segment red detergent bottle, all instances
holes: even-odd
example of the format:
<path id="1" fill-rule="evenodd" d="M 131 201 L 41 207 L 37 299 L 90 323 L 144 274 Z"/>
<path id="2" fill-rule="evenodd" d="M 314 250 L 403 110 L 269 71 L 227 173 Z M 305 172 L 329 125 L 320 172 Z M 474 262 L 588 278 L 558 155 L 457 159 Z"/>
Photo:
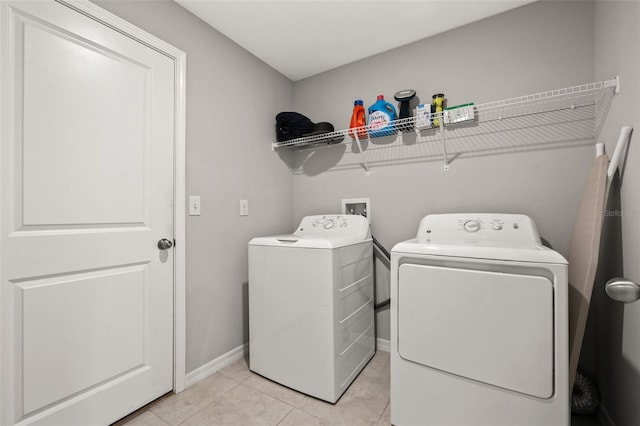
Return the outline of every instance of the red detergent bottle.
<path id="1" fill-rule="evenodd" d="M 366 124 L 365 115 L 365 111 L 362 100 L 355 100 L 349 128 L 352 129 L 360 128 L 356 131 L 350 131 L 349 134 L 354 140 L 357 132 L 357 137 L 360 139 L 367 138 L 367 133 L 364 127 Z"/>

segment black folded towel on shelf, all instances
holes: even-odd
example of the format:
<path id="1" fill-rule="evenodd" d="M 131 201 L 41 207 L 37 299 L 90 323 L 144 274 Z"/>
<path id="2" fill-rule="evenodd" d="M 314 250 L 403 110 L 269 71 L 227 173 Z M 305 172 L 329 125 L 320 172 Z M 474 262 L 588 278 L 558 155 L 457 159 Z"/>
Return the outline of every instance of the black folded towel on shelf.
<path id="1" fill-rule="evenodd" d="M 276 115 L 276 130 L 277 140 L 281 142 L 284 141 L 300 138 L 307 134 L 313 132 L 314 124 L 308 117 L 296 112 L 281 112 Z"/>
<path id="2" fill-rule="evenodd" d="M 333 124 L 326 122 L 314 123 L 307 117 L 302 114 L 295 112 L 281 112 L 276 115 L 276 135 L 279 142 L 305 137 L 315 136 L 335 132 Z M 335 135 L 325 141 L 329 144 L 338 143 L 344 139 L 344 135 Z"/>

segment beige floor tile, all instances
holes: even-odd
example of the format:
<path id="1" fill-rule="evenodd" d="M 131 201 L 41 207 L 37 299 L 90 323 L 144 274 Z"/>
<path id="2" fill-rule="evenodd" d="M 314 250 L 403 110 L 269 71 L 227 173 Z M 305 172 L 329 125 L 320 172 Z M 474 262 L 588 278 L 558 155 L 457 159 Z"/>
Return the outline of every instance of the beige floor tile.
<path id="1" fill-rule="evenodd" d="M 389 391 L 390 373 L 389 353 L 379 351 L 369 363 L 342 397 L 335 405 L 321 401 L 280 385 L 250 371 L 247 358 L 243 358 L 233 363 L 178 395 L 168 394 L 117 423 L 116 426 L 154 426 L 177 425 L 187 420 L 187 425 L 243 425 L 280 424 L 284 426 L 344 425 L 355 426 L 390 425 Z"/>
<path id="2" fill-rule="evenodd" d="M 181 393 L 167 397 L 150 407 L 150 411 L 157 415 L 171 425 L 177 425 L 187 419 L 200 410 L 218 399 L 221 395 L 237 386 L 238 382 L 217 373 L 215 373 Z"/>
<path id="3" fill-rule="evenodd" d="M 374 378 L 368 377 L 363 375 L 356 380 L 347 390 L 342 397 L 341 400 L 349 400 L 353 399 L 377 405 L 382 405 L 383 409 L 385 407 L 390 398 L 390 381 L 379 381 Z"/>
<path id="4" fill-rule="evenodd" d="M 390 397 L 390 383 L 389 354 L 378 352 L 356 379 L 347 390 L 340 401 L 344 401 L 357 400 L 373 406 L 377 409 L 382 408 L 379 413 L 380 415 L 389 401 Z"/>
<path id="5" fill-rule="evenodd" d="M 298 409 L 294 409 L 287 416 L 278 426 L 326 426 L 330 424 L 318 418 L 304 412 Z"/>
<path id="6" fill-rule="evenodd" d="M 268 395 L 262 393 L 246 385 L 241 384 L 230 391 L 225 393 L 212 404 L 201 410 L 187 420 L 183 425 L 190 426 L 229 425 L 238 426 L 245 425 L 249 426 L 276 425 L 281 421 L 292 411 L 293 407 Z"/>
<path id="7" fill-rule="evenodd" d="M 117 425 L 128 426 L 167 426 L 168 424 L 155 414 L 148 410 L 146 410 L 138 414 L 130 419 L 124 419 L 127 420 L 123 423 L 118 422 Z"/>
<path id="8" fill-rule="evenodd" d="M 376 426 L 389 426 L 391 425 L 390 416 L 390 403 L 388 403 L 386 408 L 383 414 L 379 420 Z"/>
<path id="9" fill-rule="evenodd" d="M 261 376 L 254 374 L 242 383 L 270 396 L 271 396 L 295 407 L 301 403 L 305 397 L 305 395 L 267 379 Z"/>
<path id="10" fill-rule="evenodd" d="M 221 374 L 238 382 L 242 382 L 254 374 L 249 370 L 249 360 L 248 356 L 245 356 L 218 371 Z"/>
<path id="11" fill-rule="evenodd" d="M 299 409 L 328 423 L 333 425 L 356 426 L 372 426 L 377 422 L 384 410 L 384 406 L 380 407 L 376 407 L 359 400 L 339 400 L 337 404 L 332 404 L 309 397 L 307 397 L 300 406 Z"/>
<path id="12" fill-rule="evenodd" d="M 379 365 L 383 368 L 387 369 L 387 373 L 390 365 L 390 352 L 379 350 L 377 350 L 372 360 L 374 363 Z"/>
<path id="13" fill-rule="evenodd" d="M 381 381 L 390 381 L 390 355 L 388 352 L 378 351 L 376 353 L 362 372 L 359 377 L 363 376 L 367 377 L 374 378 Z"/>
<path id="14" fill-rule="evenodd" d="M 389 353 L 379 352 L 374 357 L 351 385 L 335 405 L 308 397 L 297 407 L 305 412 L 332 424 L 349 425 L 375 425 L 383 413 L 389 401 L 390 390 L 389 363 Z"/>

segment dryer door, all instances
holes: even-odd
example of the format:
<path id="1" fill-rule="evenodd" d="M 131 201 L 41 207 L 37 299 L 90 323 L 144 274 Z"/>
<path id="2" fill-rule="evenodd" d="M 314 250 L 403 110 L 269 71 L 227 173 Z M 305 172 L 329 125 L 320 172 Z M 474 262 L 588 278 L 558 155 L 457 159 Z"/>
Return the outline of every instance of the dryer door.
<path id="1" fill-rule="evenodd" d="M 542 398 L 550 398 L 553 394 L 553 284 L 546 277 L 410 264 L 403 264 L 399 267 L 398 288 L 398 351 L 402 358 L 439 370 L 499 387 Z"/>

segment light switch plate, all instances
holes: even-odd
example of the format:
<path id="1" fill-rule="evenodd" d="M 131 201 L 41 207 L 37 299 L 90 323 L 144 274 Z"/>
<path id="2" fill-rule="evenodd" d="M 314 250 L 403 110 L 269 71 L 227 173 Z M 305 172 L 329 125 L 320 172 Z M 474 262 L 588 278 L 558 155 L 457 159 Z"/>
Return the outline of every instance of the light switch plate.
<path id="1" fill-rule="evenodd" d="M 240 216 L 247 216 L 249 215 L 248 208 L 248 200 L 244 199 L 240 200 Z"/>
<path id="2" fill-rule="evenodd" d="M 201 213 L 201 209 L 200 196 L 189 196 L 189 215 L 192 216 L 199 216 Z"/>

